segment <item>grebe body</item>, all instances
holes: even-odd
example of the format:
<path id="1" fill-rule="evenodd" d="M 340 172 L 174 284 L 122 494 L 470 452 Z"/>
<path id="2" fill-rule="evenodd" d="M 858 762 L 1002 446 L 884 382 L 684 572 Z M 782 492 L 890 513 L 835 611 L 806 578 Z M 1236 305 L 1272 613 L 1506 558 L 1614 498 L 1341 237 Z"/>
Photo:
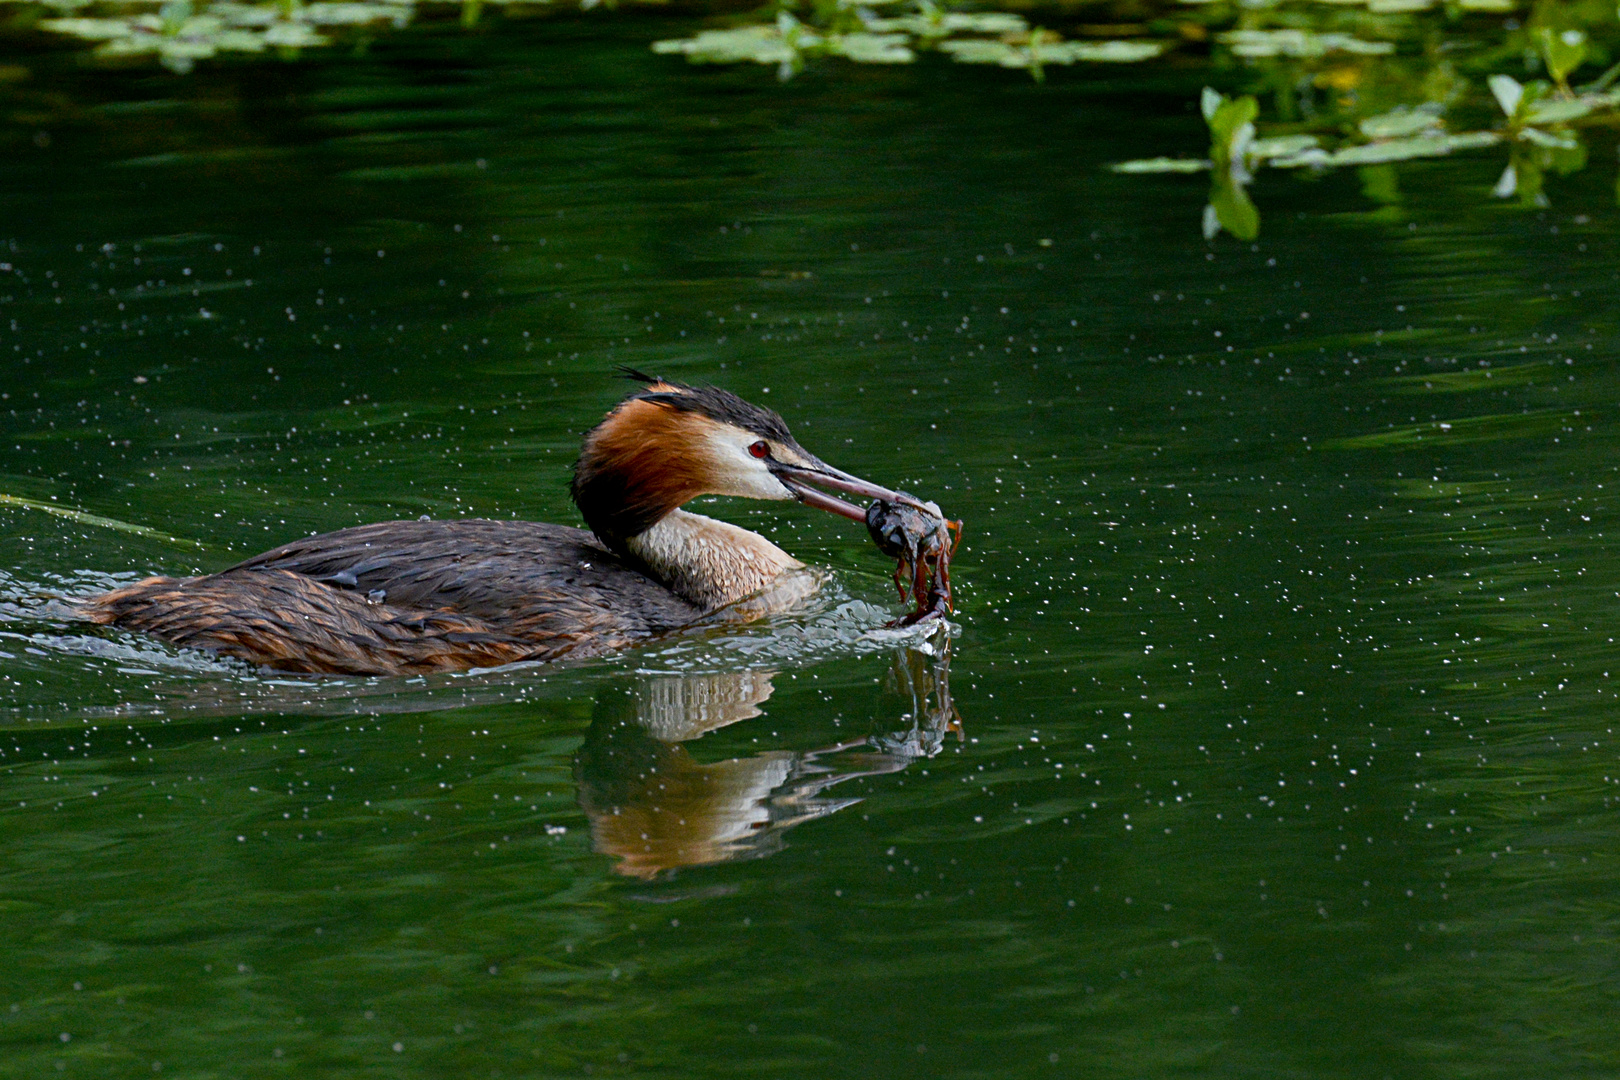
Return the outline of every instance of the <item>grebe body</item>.
<path id="1" fill-rule="evenodd" d="M 916 500 L 831 468 L 801 449 L 779 416 L 718 388 L 688 386 L 629 372 L 645 386 L 623 400 L 585 438 L 570 490 L 590 530 L 550 524 L 472 519 L 381 522 L 297 540 L 214 574 L 191 578 L 153 578 L 85 601 L 80 609 L 93 622 L 152 633 L 167 640 L 287 671 L 394 675 L 598 655 L 664 635 L 775 592 L 783 602 L 811 588 L 816 575 L 770 541 L 747 530 L 679 508 L 705 494 L 799 501 L 863 522 L 866 511 L 808 485 L 917 507 Z"/>
<path id="2" fill-rule="evenodd" d="M 692 624 L 706 612 L 609 551 L 586 530 L 539 523 L 466 519 L 446 521 L 396 521 L 365 525 L 296 541 L 216 574 L 190 579 L 153 578 L 99 597 L 86 608 L 93 620 L 152 633 L 179 645 L 200 648 L 289 671 L 365 674 L 404 674 L 601 654 Z"/>

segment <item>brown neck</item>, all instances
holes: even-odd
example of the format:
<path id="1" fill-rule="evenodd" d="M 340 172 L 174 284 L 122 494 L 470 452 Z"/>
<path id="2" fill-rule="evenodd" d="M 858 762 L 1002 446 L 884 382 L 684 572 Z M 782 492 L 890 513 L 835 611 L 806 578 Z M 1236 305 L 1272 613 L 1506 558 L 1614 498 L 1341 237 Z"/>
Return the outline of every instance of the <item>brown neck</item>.
<path id="1" fill-rule="evenodd" d="M 697 467 L 698 458 L 690 432 L 680 426 L 678 413 L 634 398 L 620 406 L 587 435 L 574 471 L 570 492 L 592 532 L 610 549 L 627 554 L 627 540 L 644 532 L 680 506 L 707 490 Z"/>

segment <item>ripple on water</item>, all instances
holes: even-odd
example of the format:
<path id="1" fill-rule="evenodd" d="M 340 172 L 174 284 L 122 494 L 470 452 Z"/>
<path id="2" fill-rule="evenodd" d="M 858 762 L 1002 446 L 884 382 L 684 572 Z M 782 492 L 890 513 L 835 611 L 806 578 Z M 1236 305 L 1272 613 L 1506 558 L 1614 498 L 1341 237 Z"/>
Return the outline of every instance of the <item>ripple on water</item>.
<path id="1" fill-rule="evenodd" d="M 849 575 L 832 575 L 818 592 L 785 613 L 676 636 L 621 655 L 575 662 L 527 663 L 407 678 L 288 675 L 200 650 L 175 647 L 149 635 L 75 622 L 63 598 L 91 595 L 138 579 L 138 575 L 86 571 L 64 573 L 35 583 L 0 573 L 0 642 L 12 643 L 15 689 L 0 709 L 17 723 L 48 715 L 53 721 L 112 716 L 206 717 L 240 713 L 402 712 L 495 703 L 534 692 L 560 673 L 587 680 L 629 670 L 688 674 L 810 666 L 909 646 L 927 648 L 937 626 L 890 627 L 896 612 L 850 594 L 844 582 Z M 867 593 L 870 581 L 853 579 Z"/>

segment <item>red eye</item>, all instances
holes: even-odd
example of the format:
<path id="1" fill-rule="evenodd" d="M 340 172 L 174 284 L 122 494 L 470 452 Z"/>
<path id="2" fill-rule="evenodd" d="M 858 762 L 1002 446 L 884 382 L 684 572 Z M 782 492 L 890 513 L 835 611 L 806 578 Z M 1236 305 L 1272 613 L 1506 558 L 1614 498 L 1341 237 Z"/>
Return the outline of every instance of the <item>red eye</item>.
<path id="1" fill-rule="evenodd" d="M 765 459 L 769 454 L 769 446 L 765 441 L 761 440 L 754 443 L 748 448 L 748 452 L 756 459 Z"/>

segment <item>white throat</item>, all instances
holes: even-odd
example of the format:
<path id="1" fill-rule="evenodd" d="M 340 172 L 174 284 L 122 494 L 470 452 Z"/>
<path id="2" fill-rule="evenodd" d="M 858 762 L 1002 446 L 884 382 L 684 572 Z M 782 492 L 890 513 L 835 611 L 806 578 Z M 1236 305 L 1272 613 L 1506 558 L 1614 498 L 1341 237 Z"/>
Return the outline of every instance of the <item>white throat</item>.
<path id="1" fill-rule="evenodd" d="M 803 565 L 760 535 L 718 520 L 676 509 L 645 531 L 627 540 L 625 546 L 677 594 L 708 611 L 727 605 L 764 590 L 786 571 Z"/>

